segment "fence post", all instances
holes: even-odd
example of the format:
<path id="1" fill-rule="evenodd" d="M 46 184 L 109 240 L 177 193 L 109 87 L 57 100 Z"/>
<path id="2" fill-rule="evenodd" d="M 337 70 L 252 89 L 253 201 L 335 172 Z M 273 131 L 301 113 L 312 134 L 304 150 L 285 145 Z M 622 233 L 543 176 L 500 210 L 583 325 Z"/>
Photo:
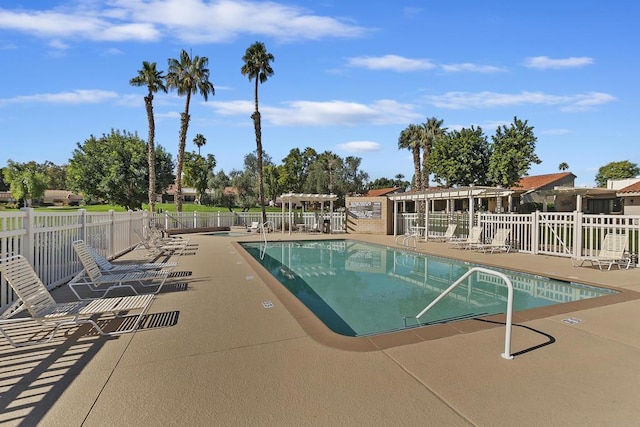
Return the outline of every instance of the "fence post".
<path id="1" fill-rule="evenodd" d="M 539 223 L 540 221 L 539 219 L 540 211 L 532 212 L 532 250 L 532 254 L 535 255 L 539 253 L 540 229 Z"/>
<path id="2" fill-rule="evenodd" d="M 193 226 L 193 228 L 197 228 L 198 227 L 197 220 L 198 216 L 197 211 L 194 211 Z"/>
<path id="3" fill-rule="evenodd" d="M 80 240 L 82 240 L 86 241 L 86 209 L 79 209 L 78 212 L 79 217 L 78 218 L 78 223 L 80 226 L 79 235 L 80 233 Z"/>
<path id="4" fill-rule="evenodd" d="M 32 266 L 34 262 L 34 251 L 35 243 L 34 239 L 35 233 L 35 212 L 33 208 L 20 208 L 20 210 L 25 212 L 26 216 L 24 220 L 25 235 L 22 241 L 22 246 L 19 253 L 23 254 Z"/>
<path id="5" fill-rule="evenodd" d="M 574 244 L 572 250 L 572 255 L 575 257 L 580 257 L 582 253 L 583 239 L 582 227 L 583 215 L 582 211 L 574 211 L 574 228 L 573 226 Z"/>
<path id="6" fill-rule="evenodd" d="M 113 256 L 115 251 L 114 250 L 115 244 L 114 246 L 115 238 L 115 211 L 111 209 L 109 212 L 110 220 L 109 229 L 108 248 L 107 246 L 108 252 L 108 256 Z"/>

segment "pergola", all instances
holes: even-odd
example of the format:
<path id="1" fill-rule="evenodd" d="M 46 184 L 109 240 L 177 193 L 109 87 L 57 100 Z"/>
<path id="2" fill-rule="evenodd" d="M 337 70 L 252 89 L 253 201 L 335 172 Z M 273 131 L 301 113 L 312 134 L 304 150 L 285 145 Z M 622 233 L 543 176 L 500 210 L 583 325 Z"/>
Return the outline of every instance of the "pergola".
<path id="1" fill-rule="evenodd" d="M 469 187 L 434 189 L 391 194 L 387 197 L 394 202 L 394 235 L 397 235 L 397 225 L 398 203 L 407 201 L 420 202 L 425 202 L 426 206 L 424 219 L 425 223 L 423 225 L 426 234 L 429 213 L 434 201 L 441 200 L 447 201 L 447 211 L 450 211 L 450 201 L 457 199 L 469 199 L 469 227 L 473 227 L 474 199 L 479 198 L 496 198 L 500 207 L 502 197 L 508 196 L 509 200 L 508 205 L 511 206 L 511 200 L 512 190 L 494 187 L 474 186 Z M 416 203 L 417 210 L 421 204 Z"/>
<path id="2" fill-rule="evenodd" d="M 292 226 L 292 205 L 303 202 L 321 202 L 321 216 L 324 211 L 324 204 L 328 201 L 330 205 L 329 212 L 333 212 L 333 204 L 338 198 L 338 196 L 333 194 L 316 194 L 294 193 L 281 194 L 280 198 L 282 202 L 282 224 L 283 222 L 282 232 L 285 232 L 284 226 L 285 222 L 285 203 L 287 203 L 289 207 L 288 218 L 289 216 L 289 234 L 291 234 Z"/>

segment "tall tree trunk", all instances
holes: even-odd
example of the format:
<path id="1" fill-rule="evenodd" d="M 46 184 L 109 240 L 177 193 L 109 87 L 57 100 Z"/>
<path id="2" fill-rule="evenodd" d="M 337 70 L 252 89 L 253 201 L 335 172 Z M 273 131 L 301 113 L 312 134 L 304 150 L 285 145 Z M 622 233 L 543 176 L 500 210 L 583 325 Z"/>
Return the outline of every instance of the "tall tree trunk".
<path id="1" fill-rule="evenodd" d="M 252 118 L 254 122 L 255 134 L 256 134 L 257 160 L 258 178 L 259 194 L 259 198 L 261 207 L 262 219 L 263 225 L 266 221 L 266 213 L 265 206 L 264 189 L 263 166 L 263 150 L 261 138 L 261 118 L 260 113 L 257 111 L 252 114 Z"/>
<path id="2" fill-rule="evenodd" d="M 155 210 L 155 191 L 156 183 L 155 160 L 155 145 L 154 141 L 155 137 L 155 125 L 153 113 L 153 107 L 152 103 L 153 99 L 153 95 L 151 92 L 145 99 L 146 108 L 147 112 L 149 125 L 148 134 L 148 161 L 149 183 L 148 194 L 149 210 L 152 214 Z"/>
<path id="3" fill-rule="evenodd" d="M 256 138 L 256 143 L 258 176 L 259 198 L 261 207 L 262 221 L 263 225 L 266 221 L 266 215 L 264 193 L 263 164 L 263 152 L 261 136 L 261 117 L 258 106 L 258 93 L 259 73 L 255 79 L 254 95 L 255 107 L 255 111 L 251 116 L 254 122 L 254 126 Z"/>
<path id="4" fill-rule="evenodd" d="M 427 166 L 429 155 L 429 147 L 425 147 L 423 148 L 422 171 L 422 187 L 425 191 L 429 189 L 429 170 Z"/>
<path id="5" fill-rule="evenodd" d="M 191 90 L 189 89 L 186 98 L 185 110 L 181 115 L 181 124 L 179 140 L 179 146 L 177 156 L 176 188 L 176 196 L 175 203 L 177 212 L 182 212 L 183 199 L 182 186 L 182 176 L 184 155 L 186 144 L 186 139 L 189 122 L 190 120 L 189 109 Z"/>
<path id="6" fill-rule="evenodd" d="M 421 163 L 420 152 L 420 147 L 412 148 L 413 159 L 414 165 L 414 176 L 413 189 L 418 190 L 422 189 Z"/>

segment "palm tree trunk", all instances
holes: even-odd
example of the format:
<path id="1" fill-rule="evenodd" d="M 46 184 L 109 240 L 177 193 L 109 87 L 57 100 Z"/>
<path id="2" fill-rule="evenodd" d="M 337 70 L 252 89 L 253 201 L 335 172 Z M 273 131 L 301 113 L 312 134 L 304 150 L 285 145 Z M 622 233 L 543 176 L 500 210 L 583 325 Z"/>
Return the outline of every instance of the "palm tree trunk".
<path id="1" fill-rule="evenodd" d="M 421 163 L 420 154 L 420 148 L 415 146 L 412 150 L 414 166 L 414 178 L 413 187 L 416 191 L 422 189 Z"/>
<path id="2" fill-rule="evenodd" d="M 155 160 L 155 145 L 154 141 L 155 137 L 155 125 L 153 113 L 153 107 L 152 103 L 153 99 L 153 94 L 149 93 L 148 97 L 145 97 L 145 101 L 148 118 L 149 131 L 148 140 L 148 161 L 149 183 L 148 194 L 149 210 L 152 214 L 155 210 L 155 191 L 156 183 Z"/>
<path id="3" fill-rule="evenodd" d="M 429 147 L 423 147 L 422 172 L 422 188 L 426 190 L 428 190 L 429 186 L 429 171 L 427 166 L 428 162 L 429 154 Z"/>
<path id="4" fill-rule="evenodd" d="M 176 198 L 175 203 L 177 212 L 182 212 L 183 199 L 182 188 L 182 176 L 184 155 L 186 144 L 186 137 L 190 118 L 189 113 L 189 109 L 191 90 L 187 91 L 186 99 L 185 110 L 181 115 L 181 124 L 179 140 L 179 146 L 177 156 L 176 186 Z"/>
<path id="5" fill-rule="evenodd" d="M 259 77 L 256 75 L 255 82 L 254 95 L 255 107 L 255 111 L 251 116 L 254 122 L 254 126 L 256 138 L 256 147 L 258 175 L 259 198 L 261 207 L 262 221 L 263 225 L 266 221 L 266 215 L 264 193 L 263 164 L 263 151 L 261 137 L 261 116 L 258 107 L 258 89 Z"/>

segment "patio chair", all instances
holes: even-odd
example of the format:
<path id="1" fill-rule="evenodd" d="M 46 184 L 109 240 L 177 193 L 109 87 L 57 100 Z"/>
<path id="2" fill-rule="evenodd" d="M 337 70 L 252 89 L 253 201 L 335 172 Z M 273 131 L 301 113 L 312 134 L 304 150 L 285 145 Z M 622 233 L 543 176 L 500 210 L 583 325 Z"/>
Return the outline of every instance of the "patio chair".
<path id="1" fill-rule="evenodd" d="M 593 256 L 585 256 L 571 257 L 572 265 L 575 267 L 578 261 L 580 262 L 579 266 L 581 266 L 586 262 L 590 262 L 592 266 L 597 265 L 601 271 L 604 265 L 608 265 L 607 270 L 610 270 L 615 263 L 620 270 L 623 266 L 628 269 L 631 263 L 631 257 L 626 254 L 628 243 L 628 238 L 626 234 L 607 233 L 602 242 L 601 247 L 597 254 Z"/>
<path id="2" fill-rule="evenodd" d="M 22 342 L 16 342 L 2 329 L 2 324 L 9 324 L 13 322 L 22 321 L 22 319 L 14 319 L 0 323 L 0 333 L 15 347 L 20 347 L 51 342 L 59 328 L 65 326 L 69 327 L 84 324 L 90 324 L 100 335 L 109 336 L 114 336 L 136 331 L 153 300 L 154 295 L 144 295 L 108 298 L 97 299 L 92 301 L 78 301 L 66 303 L 57 303 L 51 295 L 27 260 L 21 255 L 0 259 L 0 271 L 20 299 L 31 316 L 28 320 L 32 320 L 38 323 L 43 329 L 53 327 L 52 332 L 42 340 Z M 107 332 L 96 323 L 91 317 L 104 314 L 111 314 L 115 317 L 119 317 L 119 313 L 138 311 L 135 321 L 128 328 L 111 332 Z"/>
<path id="3" fill-rule="evenodd" d="M 461 249 L 471 249 L 480 244 L 483 230 L 483 226 L 473 226 L 469 231 L 469 236 L 465 239 L 453 239 L 449 240 L 449 244 L 454 248 Z"/>
<path id="4" fill-rule="evenodd" d="M 170 239 L 172 240 L 155 239 L 147 237 L 137 229 L 134 229 L 134 232 L 138 237 L 140 241 L 138 245 L 134 248 L 134 251 L 143 251 L 153 256 L 172 255 L 181 255 L 188 244 L 188 239 Z"/>
<path id="5" fill-rule="evenodd" d="M 253 233 L 258 232 L 258 231 L 260 227 L 260 222 L 258 221 L 252 221 L 250 225 L 248 226 L 247 227 L 247 231 Z"/>
<path id="6" fill-rule="evenodd" d="M 511 245 L 507 241 L 509 237 L 511 229 L 502 228 L 497 230 L 491 242 L 485 244 L 481 243 L 477 245 L 473 245 L 472 248 L 486 253 L 487 252 L 493 253 L 496 251 L 503 251 L 507 253 L 511 250 Z"/>
<path id="7" fill-rule="evenodd" d="M 99 267 L 93 258 L 85 242 L 81 240 L 73 241 L 73 247 L 83 266 L 85 274 L 77 275 L 68 285 L 78 299 L 90 299 L 92 298 L 83 297 L 76 291 L 76 287 L 88 287 L 93 293 L 102 292 L 101 297 L 105 297 L 112 289 L 121 289 L 125 288 L 129 289 L 137 295 L 143 293 L 158 293 L 171 273 L 168 271 L 134 271 L 110 274 L 103 274 Z M 144 288 L 151 287 L 154 289 L 149 292 L 141 292 L 131 284 L 135 282 Z"/>
<path id="8" fill-rule="evenodd" d="M 116 265 L 111 262 L 100 254 L 96 249 L 89 245 L 86 245 L 90 253 L 103 273 L 118 273 L 134 271 L 155 270 L 168 269 L 172 269 L 177 266 L 177 262 L 163 262 L 147 263 L 125 264 Z"/>
<path id="9" fill-rule="evenodd" d="M 454 238 L 454 234 L 457 227 L 457 225 L 455 224 L 449 224 L 443 235 L 428 235 L 428 240 L 432 240 L 442 242 L 446 242 L 451 240 Z"/>

